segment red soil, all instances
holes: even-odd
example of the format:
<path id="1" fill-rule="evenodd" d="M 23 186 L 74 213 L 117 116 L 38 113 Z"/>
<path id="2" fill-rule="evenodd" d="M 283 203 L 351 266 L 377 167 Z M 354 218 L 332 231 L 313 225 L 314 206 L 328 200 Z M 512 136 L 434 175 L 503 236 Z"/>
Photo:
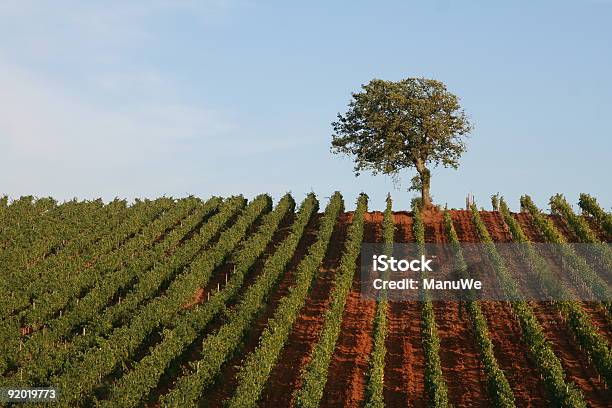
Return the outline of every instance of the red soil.
<path id="1" fill-rule="evenodd" d="M 26 336 L 32 333 L 35 330 L 30 326 L 25 326 L 20 328 L 20 335 L 22 336 Z"/>
<path id="2" fill-rule="evenodd" d="M 285 346 L 275 366 L 272 370 L 259 402 L 259 406 L 290 406 L 294 391 L 300 384 L 300 374 L 310 360 L 312 350 L 317 340 L 323 324 L 325 311 L 328 304 L 329 293 L 333 283 L 333 277 L 340 253 L 336 250 L 333 258 L 324 260 L 324 265 L 320 270 L 306 300 L 306 304 L 300 312 Z M 342 219 L 343 223 L 350 223 L 352 219 L 352 213 L 346 213 Z M 332 242 L 331 246 L 337 249 L 343 242 Z"/>
<path id="3" fill-rule="evenodd" d="M 562 217 L 558 215 L 547 215 L 552 222 L 555 227 L 565 238 L 569 242 L 579 242 L 578 238 Z"/>
<path id="4" fill-rule="evenodd" d="M 607 235 L 599 225 L 592 217 L 583 215 L 582 217 L 584 218 L 587 223 L 589 227 L 593 232 L 597 238 L 603 242 L 609 242 L 612 238 L 612 237 L 608 237 Z"/>
<path id="5" fill-rule="evenodd" d="M 346 212 L 336 226 L 328 252 L 311 291 L 259 401 L 259 406 L 291 406 L 294 390 L 300 386 L 300 373 L 309 361 L 320 332 L 329 303 L 329 295 L 352 214 Z M 376 309 L 375 301 L 361 299 L 360 274 L 357 269 L 345 308 L 341 332 L 331 361 L 321 407 L 358 406 L 364 402 L 372 343 L 373 321 Z M 424 359 L 421 334 L 421 304 L 417 302 L 389 302 L 387 327 L 384 395 L 386 406 L 427 406 L 427 397 L 424 387 Z M 443 373 L 448 386 L 450 400 L 456 406 L 491 406 L 484 370 L 468 313 L 458 302 L 433 302 L 441 342 L 440 353 Z M 487 320 L 497 360 L 512 388 L 518 406 L 547 406 L 550 397 L 521 337 L 521 328 L 508 302 L 481 301 L 480 305 Z M 573 338 L 570 330 L 551 304 L 543 302 L 530 302 L 570 380 L 577 384 L 592 407 L 605 406 L 612 398 L 612 394 L 598 378 L 597 372 Z M 202 402 L 209 406 L 220 407 L 233 393 L 236 383 L 235 376 L 242 359 L 257 346 L 259 337 L 281 298 L 293 284 L 295 263 L 304 255 L 307 245 L 303 241 L 291 265 L 265 309 L 247 334 L 239 352 L 227 362 L 216 384 L 206 392 Z M 451 214 L 460 242 L 480 242 L 469 212 L 452 210 Z M 481 216 L 494 242 L 511 242 L 511 235 L 499 212 L 480 212 Z M 427 242 L 447 242 L 442 213 L 437 210 L 425 213 L 424 221 Z M 411 214 L 399 211 L 393 216 L 396 225 L 395 242 L 413 242 Z M 382 213 L 373 212 L 366 215 L 364 242 L 382 242 Z M 612 336 L 596 304 L 584 304 L 585 309 L 609 341 Z M 515 214 L 529 239 L 543 242 L 528 213 Z M 526 268 L 519 259 L 512 258 L 510 268 Z M 559 270 L 548 257 L 552 272 L 559 275 Z M 560 223 L 561 233 L 569 233 Z M 563 221 L 552 217 L 556 225 Z M 257 276 L 255 271 L 248 281 Z M 204 295 L 198 292 L 198 300 Z"/>
<path id="6" fill-rule="evenodd" d="M 479 302 L 482 311 L 487 319 L 489 334 L 493 342 L 495 355 L 500 368 L 504 371 L 506 377 L 512 389 L 518 406 L 545 406 L 548 398 L 536 366 L 529 358 L 528 351 L 522 341 L 522 331 L 519 323 L 515 316 L 509 303 L 496 301 Z M 511 237 L 499 213 L 495 212 L 480 212 L 480 216 L 493 240 L 497 242 L 508 242 Z M 458 237 L 463 241 L 463 236 Z M 494 273 L 493 269 L 488 273 Z M 477 233 L 474 228 L 473 233 Z"/>
<path id="7" fill-rule="evenodd" d="M 495 211 L 480 211 L 479 215 L 486 227 L 489 234 L 493 240 L 493 241 L 501 243 L 507 243 L 512 241 L 512 237 L 511 233 L 509 229 L 503 220 L 502 216 L 499 212 Z"/>
<path id="8" fill-rule="evenodd" d="M 346 237 L 346 229 L 352 218 L 352 213 L 344 213 L 335 227 L 328 251 L 303 308 L 265 388 L 258 406 L 291 406 L 293 391 L 299 387 L 301 371 L 310 360 L 313 348 L 319 337 L 329 303 L 329 295 Z M 331 362 L 321 406 L 360 406 L 364 403 L 369 360 L 372 349 L 373 321 L 377 305 L 374 301 L 362 299 L 360 292 L 361 276 L 357 269 L 345 308 L 341 331 Z M 488 393 L 484 369 L 467 310 L 457 302 L 433 302 L 440 341 L 440 355 L 443 374 L 449 390 L 449 397 L 454 406 L 490 406 L 492 402 Z M 417 302 L 390 302 L 387 312 L 388 324 L 385 367 L 384 398 L 387 406 L 425 406 L 428 398 L 424 389 L 424 358 L 421 333 L 421 304 Z M 480 305 L 487 320 L 496 358 L 512 387 L 518 406 L 548 406 L 550 397 L 521 337 L 521 328 L 508 302 L 481 301 Z M 595 367 L 573 337 L 572 332 L 552 303 L 529 301 L 531 306 L 566 373 L 568 380 L 576 384 L 584 394 L 589 406 L 598 407 L 610 406 L 612 393 L 599 378 Z M 315 238 L 316 226 L 320 216 L 316 216 L 309 225 L 290 264 L 264 309 L 247 332 L 235 355 L 226 362 L 216 383 L 204 393 L 202 404 L 219 407 L 233 394 L 236 384 L 236 374 L 243 358 L 257 346 L 259 338 L 282 297 L 286 295 L 295 281 L 295 267 Z M 167 392 L 188 363 L 200 358 L 202 338 L 226 322 L 222 316 L 213 321 L 177 360 L 162 378 L 147 402 L 154 406 L 160 394 Z M 190 299 L 185 299 L 184 310 L 206 301 L 208 292 L 224 285 L 226 273 L 232 272 L 233 265 L 229 262 L 216 269 L 208 286 L 197 290 Z M 424 215 L 426 242 L 448 242 L 441 212 L 431 208 Z M 458 236 L 462 242 L 480 242 L 468 211 L 453 210 L 451 214 Z M 498 212 L 484 212 L 479 213 L 495 242 L 511 242 L 511 235 Z M 280 240 L 288 234 L 290 218 L 284 220 L 264 254 L 256 263 L 245 280 L 245 289 L 260 274 L 264 263 Z M 612 330 L 599 304 L 583 302 L 582 306 L 602 335 L 612 343 Z M 397 211 L 393 216 L 396 227 L 395 242 L 413 242 L 411 214 Z M 382 242 L 382 212 L 373 212 L 365 215 L 365 242 Z M 514 214 L 529 239 L 536 242 L 544 241 L 528 213 Z M 159 329 L 153 333 L 124 369 L 130 369 L 151 347 L 162 339 Z M 560 266 L 550 254 L 543 253 L 552 273 L 570 288 L 574 286 L 560 272 Z M 576 242 L 576 236 L 559 216 L 549 216 L 553 223 L 569 241 Z M 507 258 L 509 269 L 524 270 L 526 266 L 520 257 Z M 605 233 L 587 216 L 587 221 L 595 233 L 605 242 Z M 118 377 L 124 371 L 120 369 L 102 379 L 102 384 Z M 26 336 L 38 328 L 20 327 L 20 334 Z M 239 293 L 227 306 L 231 309 L 241 297 Z M 249 235 L 258 226 L 259 220 L 249 230 Z M 493 271 L 475 269 L 474 272 L 493 273 Z M 191 231 L 178 245 L 193 236 Z M 155 239 L 162 240 L 169 229 Z"/>
<path id="9" fill-rule="evenodd" d="M 609 322 L 601 305 L 593 302 L 583 302 L 583 308 L 594 324 L 598 329 L 599 333 L 606 337 L 608 340 L 612 339 L 612 331 Z M 577 286 L 569 278 L 566 273 L 562 273 L 562 267 L 559 263 L 558 257 L 550 255 L 542 251 L 541 255 L 546 259 L 550 270 L 563 284 L 567 288 L 571 289 L 574 294 L 580 298 L 580 293 L 573 289 Z M 537 234 L 537 230 L 534 224 L 530 222 L 529 216 L 524 217 L 516 217 L 526 235 L 530 236 L 531 235 L 535 236 Z"/>
<path id="10" fill-rule="evenodd" d="M 590 405 L 594 407 L 602 407 L 609 406 L 609 402 L 612 401 L 612 390 L 606 390 L 603 381 L 599 381 L 596 370 L 573 337 L 570 329 L 557 310 L 551 302 L 532 302 L 531 305 L 536 316 L 543 328 L 546 336 L 551 343 L 554 351 L 561 361 L 563 367 L 568 379 L 573 382 L 581 389 Z M 535 226 L 530 221 L 529 217 L 524 214 L 516 214 L 516 218 L 527 236 L 536 236 Z M 602 329 L 602 319 L 599 311 L 591 310 L 586 306 L 585 310 L 593 320 L 594 324 L 600 328 L 600 332 L 605 333 Z M 551 267 L 552 272 L 557 268 Z"/>
<path id="11" fill-rule="evenodd" d="M 549 397 L 536 365 L 529 356 L 527 347 L 522 340 L 522 329 L 509 304 L 505 302 L 493 301 L 484 301 L 479 304 L 487 320 L 490 336 L 494 345 L 494 352 L 499 366 L 503 371 L 513 391 L 517 406 L 546 406 Z"/>
<path id="12" fill-rule="evenodd" d="M 532 218 L 530 214 L 522 212 L 513 214 L 516 220 L 517 220 L 528 239 L 533 242 L 545 242 L 543 235 L 539 233 L 538 229 L 534 223 Z"/>
<path id="13" fill-rule="evenodd" d="M 427 398 L 424 385 L 424 375 L 425 359 L 422 345 L 421 328 L 421 303 L 413 301 L 402 302 L 398 301 L 389 302 L 387 317 L 388 321 L 388 331 L 386 341 L 386 355 L 384 379 L 384 399 L 387 406 L 410 406 L 425 407 Z M 414 237 L 412 231 L 413 220 L 409 213 L 403 212 L 394 214 L 395 232 L 395 243 L 414 242 Z"/>
<path id="14" fill-rule="evenodd" d="M 516 213 L 514 216 L 527 238 L 531 241 L 539 243 L 543 243 L 544 239 L 539 232 L 530 215 L 526 213 Z M 554 261 L 555 257 L 545 250 L 545 246 L 541 245 L 537 247 L 539 254 L 547 260 L 551 272 L 562 284 L 576 295 L 573 289 L 575 285 L 571 281 L 567 274 L 561 273 L 561 269 L 556 267 Z"/>
<path id="15" fill-rule="evenodd" d="M 301 240 L 292 259 L 276 289 L 271 295 L 264 310 L 250 327 L 244 339 L 239 353 L 230 358 L 222 370 L 219 379 L 203 398 L 203 404 L 208 407 L 222 407 L 225 401 L 231 398 L 237 385 L 236 375 L 244 357 L 256 349 L 259 343 L 259 339 L 269 320 L 276 310 L 281 299 L 289 293 L 289 289 L 295 282 L 295 271 L 300 261 L 306 256 L 308 249 L 316 240 L 317 229 L 315 223 L 311 223 Z M 328 249 L 324 268 L 331 268 L 335 266 L 335 262 L 338 258 L 346 236 L 346 214 L 342 214 L 334 229 Z"/>
<path id="16" fill-rule="evenodd" d="M 191 300 L 188 302 L 182 305 L 183 310 L 184 309 L 189 309 L 197 304 L 201 304 L 204 300 L 206 298 L 205 291 L 203 288 L 198 288 L 195 292 Z"/>
<path id="17" fill-rule="evenodd" d="M 433 303 L 438 329 L 438 333 L 440 340 L 440 356 L 443 374 L 449 391 L 449 398 L 454 405 L 459 406 L 487 407 L 491 405 L 487 392 L 485 376 L 477 347 L 476 341 L 467 312 L 464 307 L 460 307 L 460 302 L 445 302 L 437 301 Z M 425 231 L 425 238 L 426 242 L 438 243 L 447 242 L 444 226 L 443 216 L 441 212 L 433 212 L 424 217 Z"/>
<path id="18" fill-rule="evenodd" d="M 352 286 L 347 299 L 344 310 L 342 327 L 330 365 L 328 375 L 329 379 L 326 384 L 320 406 L 327 407 L 350 406 L 359 406 L 364 402 L 369 358 L 373 344 L 372 336 L 373 330 L 373 321 L 376 310 L 376 301 L 363 299 L 360 291 L 361 285 L 360 260 L 358 258 Z M 379 212 L 372 212 L 365 215 L 364 242 L 382 242 L 382 223 L 383 215 Z"/>
<path id="19" fill-rule="evenodd" d="M 576 343 L 569 328 L 552 304 L 544 302 L 539 302 L 534 310 L 539 322 L 543 327 L 547 338 L 551 341 L 555 353 L 560 359 L 568 380 L 574 382 L 581 390 L 590 406 L 595 407 L 609 407 L 612 400 L 612 390 L 606 390 L 604 381 L 598 381 L 598 375 L 593 365 L 587 358 L 585 354 Z"/>
<path id="20" fill-rule="evenodd" d="M 612 327 L 610 321 L 605 314 L 602 308 L 602 304 L 597 302 L 581 302 L 581 305 L 584 311 L 588 314 L 590 318 L 592 323 L 597 327 L 598 333 L 604 337 L 608 342 L 610 346 L 612 343 Z"/>

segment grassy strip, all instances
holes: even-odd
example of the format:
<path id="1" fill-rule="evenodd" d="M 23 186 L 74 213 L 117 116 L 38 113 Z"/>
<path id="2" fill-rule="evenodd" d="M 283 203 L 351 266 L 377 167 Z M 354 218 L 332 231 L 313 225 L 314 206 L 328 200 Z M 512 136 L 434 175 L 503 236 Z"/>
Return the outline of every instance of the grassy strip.
<path id="1" fill-rule="evenodd" d="M 163 241 L 155 245 L 153 253 L 148 252 L 135 260 L 129 268 L 122 269 L 116 274 L 124 274 L 114 279 L 109 276 L 98 286 L 82 299 L 78 306 L 48 324 L 49 328 L 45 333 L 37 332 L 31 340 L 38 340 L 30 346 L 29 341 L 22 352 L 33 365 L 28 371 L 28 380 L 34 384 L 44 382 L 49 375 L 61 369 L 75 353 L 82 352 L 94 344 L 100 336 L 108 334 L 113 328 L 119 310 L 124 314 L 133 312 L 140 302 L 153 296 L 161 283 L 186 265 L 201 248 L 206 246 L 210 240 L 233 215 L 240 211 L 244 203 L 242 198 L 229 199 L 221 208 L 220 212 L 209 219 L 191 239 L 174 252 L 174 247 L 192 231 L 212 209 L 218 206 L 217 198 L 202 206 L 179 226 L 170 232 Z M 116 296 L 118 283 L 124 282 L 130 273 L 138 273 L 137 282 L 125 298 L 104 310 L 111 297 Z M 72 337 L 72 342 L 68 345 L 65 340 L 82 328 L 83 334 Z M 161 262 L 167 256 L 169 262 Z"/>
<path id="2" fill-rule="evenodd" d="M 124 323 L 129 319 L 131 314 L 143 303 L 152 299 L 179 274 L 188 268 L 189 262 L 200 253 L 208 248 L 211 241 L 225 228 L 229 229 L 228 223 L 243 209 L 242 205 L 237 206 L 233 203 L 234 199 L 230 199 L 220 208 L 219 212 L 212 217 L 187 241 L 182 244 L 176 251 L 166 258 L 164 263 L 159 264 L 147 272 L 146 279 L 139 280 L 129 293 L 127 293 L 122 301 L 105 309 L 99 319 L 89 322 L 87 329 L 96 334 L 104 333 L 110 327 Z M 243 200 L 239 196 L 237 200 Z"/>
<path id="3" fill-rule="evenodd" d="M 195 405 L 204 390 L 212 384 L 226 361 L 239 345 L 244 334 L 258 313 L 263 307 L 270 292 L 286 268 L 297 249 L 313 207 L 307 203 L 300 212 L 299 218 L 290 234 L 277 248 L 273 255 L 266 260 L 262 272 L 253 285 L 249 287 L 235 310 L 230 313 L 227 323 L 222 326 L 219 331 L 206 337 L 202 345 L 202 354 L 199 360 L 192 364 L 192 371 L 178 380 L 175 387 L 167 394 L 163 396 L 161 402 L 163 406 L 190 406 Z M 332 229 L 342 205 L 342 197 L 337 193 L 329 203 L 321 220 L 317 242 L 310 247 L 305 262 L 312 261 L 313 257 L 323 257 L 326 248 L 330 238 Z M 314 200 L 314 196 L 310 195 L 310 201 Z M 320 253 L 322 247 L 324 253 Z"/>
<path id="4" fill-rule="evenodd" d="M 166 325 L 173 320 L 181 309 L 184 302 L 191 298 L 198 288 L 206 285 L 215 268 L 219 266 L 246 235 L 248 229 L 264 212 L 268 212 L 272 206 L 270 196 L 262 195 L 254 199 L 232 227 L 224 232 L 217 243 L 207 251 L 203 252 L 191 263 L 190 270 L 173 281 L 163 296 L 159 296 L 144 307 L 130 320 L 129 325 L 116 329 L 108 338 L 101 341 L 98 347 L 88 350 L 81 360 L 68 367 L 64 373 L 50 380 L 58 387 L 64 401 L 68 404 L 75 404 L 91 393 L 99 383 L 102 377 L 108 375 L 121 364 L 129 360 L 147 338 L 156 328 Z"/>
<path id="5" fill-rule="evenodd" d="M 6 357 L 2 360 L 7 362 L 7 368 L 15 365 L 16 357 L 23 358 L 23 353 L 18 353 L 21 341 L 19 328 L 23 326 L 30 326 L 37 330 L 42 328 L 44 322 L 53 319 L 65 309 L 78 308 L 77 302 L 87 286 L 96 290 L 95 283 L 100 284 L 103 275 L 107 270 L 116 269 L 126 261 L 122 258 L 113 258 L 102 267 L 83 273 L 73 280 L 69 279 L 64 280 L 64 285 L 46 296 L 42 297 L 30 308 L 17 315 L 3 321 L 0 327 L 0 352 Z M 173 225 L 190 211 L 195 203 L 186 202 L 177 206 L 148 226 L 138 238 L 132 241 L 134 251 L 152 243 L 155 238 L 162 232 Z M 36 334 L 32 336 L 37 338 L 41 334 Z M 42 329 L 41 333 L 46 334 L 46 330 Z"/>
<path id="6" fill-rule="evenodd" d="M 71 200 L 41 213 L 35 218 L 30 220 L 21 218 L 21 214 L 16 214 L 15 226 L 10 237 L 5 242 L 6 248 L 0 252 L 0 262 L 4 273 L 0 282 L 7 278 L 9 283 L 14 280 L 20 283 L 29 282 L 28 277 L 33 276 L 34 268 L 46 259 L 53 258 L 57 253 L 61 253 L 72 238 L 79 236 L 79 232 L 83 230 L 94 230 L 100 227 L 99 218 L 105 211 L 105 206 L 101 200 L 79 202 L 75 200 Z"/>
<path id="7" fill-rule="evenodd" d="M 4 292 L 8 286 L 15 294 L 33 297 L 37 295 L 30 290 L 39 281 L 55 283 L 49 276 L 54 277 L 59 273 L 64 274 L 66 263 L 75 256 L 84 257 L 92 250 L 96 242 L 108 235 L 125 221 L 129 214 L 134 214 L 133 208 L 128 208 L 126 202 L 117 199 L 105 205 L 100 201 L 84 202 L 69 202 L 58 208 L 66 207 L 65 214 L 58 214 L 54 217 L 41 222 L 44 226 L 35 227 L 25 233 L 37 238 L 25 246 L 17 242 L 11 242 L 10 251 L 17 251 L 17 256 L 11 256 L 7 250 L 3 256 L 10 255 L 9 263 L 0 262 L 7 271 L 0 279 L 0 291 Z"/>
<path id="8" fill-rule="evenodd" d="M 505 376 L 504 372 L 500 369 L 494 354 L 493 344 L 490 338 L 486 319 L 483 314 L 477 301 L 473 300 L 472 295 L 468 293 L 468 299 L 465 304 L 471 319 L 478 343 L 480 353 L 485 369 L 489 393 L 494 407 L 516 407 L 512 390 Z M 445 210 L 444 215 L 444 221 L 447 234 L 457 262 L 457 266 L 463 278 L 467 278 L 469 275 L 468 268 L 463 257 L 459 241 L 449 212 Z"/>
<path id="9" fill-rule="evenodd" d="M 40 220 L 40 217 L 46 213 L 50 213 L 59 207 L 57 201 L 51 198 L 46 197 L 37 199 L 32 196 L 22 196 L 8 204 L 8 200 L 5 195 L 2 201 L 8 205 L 5 208 L 3 221 L 0 227 L 0 248 L 4 249 L 17 244 L 22 244 L 32 238 L 25 235 L 25 231 L 34 229 Z M 0 264 L 2 263 L 4 254 L 0 254 Z M 70 203 L 74 203 L 73 199 Z"/>
<path id="10" fill-rule="evenodd" d="M 318 407 L 327 379 L 328 369 L 340 331 L 345 303 L 352 284 L 353 278 L 356 268 L 356 262 L 360 252 L 363 235 L 363 215 L 367 209 L 367 196 L 363 193 L 358 200 L 350 233 L 350 239 L 347 239 L 345 249 L 335 276 L 335 284 L 331 292 L 330 307 L 325 314 L 325 319 L 319 339 L 313 352 L 312 358 L 301 374 L 302 387 L 294 393 L 296 407 Z"/>
<path id="11" fill-rule="evenodd" d="M 32 299 L 36 299 L 63 286 L 66 280 L 85 271 L 94 270 L 97 263 L 107 258 L 124 245 L 133 245 L 131 242 L 146 233 L 148 226 L 157 222 L 176 206 L 183 206 L 188 203 L 193 208 L 201 205 L 201 200 L 192 197 L 176 201 L 168 198 L 164 198 L 153 201 L 138 202 L 129 208 L 127 216 L 117 225 L 110 225 L 102 235 L 96 237 L 76 238 L 68 243 L 61 251 L 54 256 L 46 259 L 35 267 L 37 278 L 24 287 L 24 292 Z"/>
<path id="12" fill-rule="evenodd" d="M 437 325 L 435 319 L 435 313 L 429 293 L 421 288 L 420 296 L 423 303 L 421 331 L 425 358 L 425 387 L 429 397 L 429 406 L 437 408 L 444 408 L 449 406 L 448 391 L 441 367 L 441 362 L 439 354 L 440 348 L 440 340 L 438 336 Z M 416 241 L 420 248 L 419 255 L 425 254 L 425 231 L 421 211 L 416 204 L 413 208 L 414 221 L 413 226 L 413 231 Z M 421 283 L 427 276 L 427 272 L 421 272 Z"/>
<path id="13" fill-rule="evenodd" d="M 111 388 L 108 399 L 101 404 L 104 406 L 114 406 L 131 407 L 141 405 L 148 395 L 157 385 L 160 379 L 171 365 L 197 337 L 199 332 L 205 328 L 210 319 L 202 319 L 205 307 L 195 309 L 180 318 L 172 329 L 164 332 L 164 339 L 153 348 L 151 352 L 134 365 L 133 369 L 124 374 Z M 234 274 L 245 274 L 259 256 L 263 253 L 281 222 L 289 212 L 293 212 L 296 203 L 290 195 L 286 195 L 281 199 L 273 212 L 268 215 L 258 230 L 257 234 L 250 239 L 235 258 L 237 268 Z M 302 217 L 301 224 L 302 229 L 309 218 L 310 213 L 306 210 L 306 215 Z M 311 208 L 315 207 L 314 202 L 308 202 Z"/>
<path id="14" fill-rule="evenodd" d="M 32 307 L 20 314 L 19 317 L 24 325 L 34 325 L 49 320 L 61 310 L 67 307 L 72 300 L 79 297 L 100 282 L 105 275 L 124 266 L 126 257 L 130 257 L 154 244 L 157 237 L 181 219 L 187 216 L 194 207 L 197 201 L 180 202 L 173 206 L 154 221 L 145 226 L 136 236 L 116 251 L 109 253 L 105 258 L 83 273 L 75 273 L 74 278 L 70 277 L 64 279 L 64 283 L 51 292 L 45 293 L 36 300 Z"/>
<path id="15" fill-rule="evenodd" d="M 553 303 L 567 322 L 574 336 L 594 362 L 597 369 L 609 386 L 612 384 L 612 355 L 608 342 L 599 334 L 591 321 L 578 302 L 564 300 Z M 510 212 L 505 201 L 501 200 L 500 210 L 506 224 L 509 228 L 515 242 L 522 244 L 522 255 L 529 267 L 531 273 L 535 275 L 541 283 L 543 289 L 551 299 L 570 299 L 571 295 L 552 273 L 544 259 L 538 254 L 521 228 Z M 565 377 L 559 361 L 554 354 L 550 345 L 545 339 L 541 328 L 533 316 L 528 316 L 527 322 L 532 324 L 533 328 L 522 329 L 534 333 L 530 335 L 532 345 L 531 349 L 539 365 L 549 373 L 542 373 L 549 388 L 558 401 L 570 407 L 575 398 L 568 394 Z"/>
<path id="16" fill-rule="evenodd" d="M 387 333 L 387 321 L 388 301 L 385 290 L 383 290 L 377 303 L 376 315 L 374 320 L 373 347 L 369 363 L 369 369 L 366 387 L 366 407 L 384 407 L 384 374 L 386 350 L 385 340 Z M 386 200 L 386 207 L 383 220 L 383 234 L 384 250 L 386 255 L 390 256 L 393 250 L 394 234 L 394 225 L 392 209 L 392 201 L 389 194 Z"/>
<path id="17" fill-rule="evenodd" d="M 160 199 L 154 201 L 138 203 L 131 207 L 128 215 L 118 227 L 111 230 L 110 236 L 106 236 L 96 243 L 94 251 L 85 257 L 75 257 L 69 252 L 61 252 L 32 268 L 28 275 L 36 276 L 36 279 L 28 279 L 26 283 L 15 280 L 10 281 L 8 286 L 12 288 L 10 297 L 0 297 L 0 308 L 4 317 L 13 316 L 19 314 L 28 313 L 30 308 L 34 307 L 37 299 L 63 287 L 67 282 L 79 279 L 85 273 L 89 273 L 92 264 L 96 258 L 113 250 L 121 244 L 128 237 L 139 233 L 145 225 L 159 218 L 174 205 L 170 199 Z"/>
<path id="18" fill-rule="evenodd" d="M 261 335 L 258 347 L 246 357 L 237 375 L 238 384 L 233 396 L 228 403 L 228 407 L 251 407 L 255 406 L 274 366 L 288 338 L 294 323 L 305 303 L 308 292 L 313 282 L 320 263 L 318 254 L 326 250 L 327 246 L 324 242 L 320 241 L 319 248 L 313 248 L 309 253 L 316 253 L 317 256 L 310 256 L 301 261 L 296 270 L 296 281 L 289 294 L 282 298 L 274 315 L 269 321 L 266 328 Z"/>

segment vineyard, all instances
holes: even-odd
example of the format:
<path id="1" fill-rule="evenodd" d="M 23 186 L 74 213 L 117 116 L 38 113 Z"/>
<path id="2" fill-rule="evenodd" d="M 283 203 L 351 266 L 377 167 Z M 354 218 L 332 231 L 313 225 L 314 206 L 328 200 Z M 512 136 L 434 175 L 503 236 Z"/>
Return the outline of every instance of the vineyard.
<path id="1" fill-rule="evenodd" d="M 356 198 L 355 211 L 345 211 L 345 198 L 339 192 L 321 202 L 312 192 L 299 203 L 288 193 L 275 203 L 265 193 L 249 201 L 240 196 L 202 200 L 195 198 L 124 201 L 57 201 L 30 197 L 0 203 L 0 387 L 56 387 L 60 399 L 48 406 L 169 407 L 339 407 L 460 406 L 480 407 L 609 407 L 612 402 L 612 246 L 612 217 L 592 196 L 581 194 L 576 212 L 563 195 L 552 196 L 549 215 L 537 207 L 528 195 L 520 198 L 520 211 L 513 213 L 502 197 L 493 196 L 491 211 L 477 208 L 398 211 L 389 196 L 385 212 L 369 211 L 365 193 Z M 423 254 L 428 243 L 447 243 L 453 252 L 457 270 L 466 278 L 474 273 L 464 260 L 460 243 L 482 243 L 492 262 L 488 273 L 496 275 L 513 302 L 467 299 L 461 302 L 439 302 L 422 290 L 420 301 L 400 302 L 382 295 L 374 301 L 361 296 L 360 252 L 362 243 L 391 244 L 416 243 Z M 569 298 L 568 286 L 608 301 L 535 301 L 523 298 L 509 268 L 518 268 L 534 276 L 551 299 Z M 568 285 L 559 285 L 557 262 L 531 243 L 557 244 L 571 272 Z M 521 243 L 523 251 L 511 266 L 497 251 L 495 243 Z M 598 264 L 586 263 L 581 253 L 566 243 L 589 243 L 597 252 Z"/>

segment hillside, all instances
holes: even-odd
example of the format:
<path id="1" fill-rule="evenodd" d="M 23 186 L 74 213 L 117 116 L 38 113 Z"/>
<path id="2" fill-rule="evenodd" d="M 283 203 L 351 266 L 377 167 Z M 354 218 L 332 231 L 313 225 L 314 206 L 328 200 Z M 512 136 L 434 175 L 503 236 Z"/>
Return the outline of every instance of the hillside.
<path id="1" fill-rule="evenodd" d="M 612 399 L 611 302 L 511 302 L 487 301 L 443 302 L 429 300 L 405 302 L 367 299 L 361 296 L 360 243 L 481 243 L 578 242 L 599 245 L 603 267 L 590 265 L 575 272 L 587 290 L 607 296 L 610 289 L 610 216 L 593 201 L 581 200 L 583 214 L 574 213 L 562 198 L 554 198 L 553 214 L 542 214 L 526 196 L 522 212 L 509 212 L 503 201 L 495 211 L 459 210 L 399 211 L 390 205 L 385 212 L 368 212 L 366 195 L 358 197 L 356 211 L 344 211 L 344 199 L 339 193 L 321 203 L 311 194 L 299 203 L 287 194 L 274 206 L 266 194 L 249 201 L 240 196 L 202 200 L 197 198 L 144 200 L 129 205 L 124 201 L 73 201 L 62 203 L 28 197 L 0 205 L 0 314 L 0 387 L 57 387 L 60 406 L 305 406 L 428 406 L 448 402 L 456 406 L 608 406 Z M 552 290 L 559 268 L 554 259 L 534 251 L 506 267 L 538 272 L 546 290 Z M 569 262 L 580 263 L 580 253 L 563 252 Z M 504 273 L 492 268 L 483 273 Z M 504 290 L 512 291 L 510 279 Z"/>

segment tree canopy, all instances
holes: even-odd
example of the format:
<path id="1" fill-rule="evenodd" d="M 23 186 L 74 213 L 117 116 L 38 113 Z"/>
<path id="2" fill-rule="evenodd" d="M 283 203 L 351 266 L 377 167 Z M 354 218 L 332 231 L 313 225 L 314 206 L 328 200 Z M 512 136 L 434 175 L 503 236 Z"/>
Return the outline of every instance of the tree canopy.
<path id="1" fill-rule="evenodd" d="M 354 156 L 354 170 L 357 176 L 363 171 L 370 171 L 374 174 L 380 173 L 398 176 L 401 170 L 414 167 L 419 174 L 413 179 L 412 188 L 421 189 L 423 206 L 429 206 L 432 201 L 429 193 L 430 183 L 430 165 L 458 168 L 460 155 L 467 150 L 463 138 L 474 128 L 459 103 L 459 98 L 448 90 L 442 82 L 436 80 L 421 78 L 409 78 L 397 82 L 374 79 L 362 87 L 363 92 L 353 93 L 346 114 L 338 114 L 338 120 L 333 122 L 332 153 L 343 153 Z"/>

